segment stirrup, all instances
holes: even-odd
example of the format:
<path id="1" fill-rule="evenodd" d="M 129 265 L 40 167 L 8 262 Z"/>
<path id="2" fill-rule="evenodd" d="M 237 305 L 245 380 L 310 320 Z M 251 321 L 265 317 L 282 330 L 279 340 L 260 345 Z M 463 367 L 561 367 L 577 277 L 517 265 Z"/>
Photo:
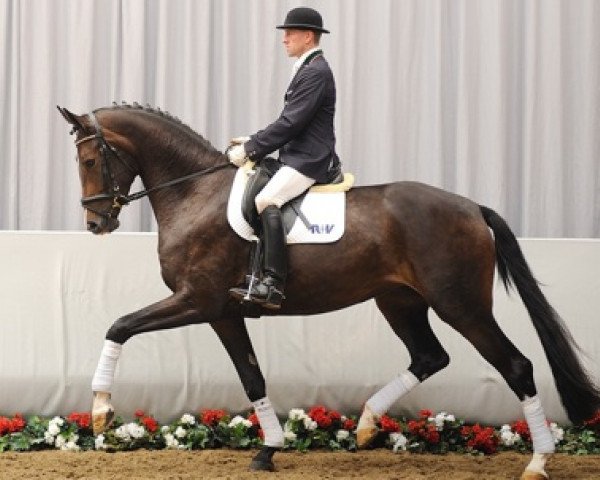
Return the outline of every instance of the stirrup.
<path id="1" fill-rule="evenodd" d="M 235 287 L 229 289 L 229 294 L 233 299 L 237 300 L 241 303 L 253 303 L 250 294 L 252 288 L 260 281 L 253 275 L 246 275 L 245 283 Z"/>
<path id="2" fill-rule="evenodd" d="M 285 297 L 283 293 L 282 288 L 281 290 L 274 285 L 267 285 L 268 291 L 265 297 L 261 296 L 256 296 L 258 292 L 250 292 L 250 297 L 251 301 L 260 305 L 268 309 L 273 309 L 273 310 L 281 308 L 281 304 Z"/>

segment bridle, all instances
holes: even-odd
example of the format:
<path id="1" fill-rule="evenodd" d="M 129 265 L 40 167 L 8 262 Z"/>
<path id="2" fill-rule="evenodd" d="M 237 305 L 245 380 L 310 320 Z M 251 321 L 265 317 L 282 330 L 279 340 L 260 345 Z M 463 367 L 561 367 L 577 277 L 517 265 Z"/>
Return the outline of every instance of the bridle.
<path id="1" fill-rule="evenodd" d="M 97 140 L 102 158 L 101 164 L 103 183 L 103 193 L 81 198 L 81 203 L 84 208 L 97 214 L 102 217 L 116 219 L 123 205 L 130 203 L 126 196 L 121 194 L 119 186 L 117 182 L 109 160 L 109 155 L 114 157 L 136 176 L 137 174 L 136 170 L 120 156 L 117 150 L 107 142 L 103 134 L 102 129 L 94 113 L 87 114 L 95 128 L 95 133 L 80 139 L 75 142 L 76 147 L 91 140 Z M 89 206 L 98 201 L 111 200 L 111 206 L 109 211 L 102 212 Z"/>
<path id="2" fill-rule="evenodd" d="M 109 160 L 111 156 L 117 160 L 137 177 L 138 171 L 119 154 L 118 150 L 107 142 L 94 112 L 88 114 L 95 131 L 95 133 L 75 141 L 75 147 L 92 140 L 98 140 L 102 159 L 103 193 L 81 198 L 81 203 L 84 208 L 106 219 L 116 221 L 122 207 L 133 201 L 144 197 L 157 190 L 175 185 L 196 177 L 202 176 L 233 165 L 228 162 L 216 165 L 197 172 L 162 183 L 152 188 L 143 190 L 129 195 L 120 194 L 120 189 Z M 93 203 L 107 200 L 111 200 L 111 206 L 108 211 L 102 212 L 91 207 Z"/>

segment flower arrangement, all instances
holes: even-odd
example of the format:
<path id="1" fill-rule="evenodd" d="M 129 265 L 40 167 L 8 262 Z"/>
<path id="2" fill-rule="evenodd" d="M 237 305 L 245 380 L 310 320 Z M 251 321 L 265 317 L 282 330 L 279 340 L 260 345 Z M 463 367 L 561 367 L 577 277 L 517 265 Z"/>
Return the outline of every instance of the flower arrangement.
<path id="1" fill-rule="evenodd" d="M 90 414 L 86 412 L 74 412 L 65 417 L 43 418 L 39 416 L 24 417 L 19 414 L 9 417 L 0 417 L 0 451 L 31 451 L 44 449 L 121 451 L 139 449 L 165 449 L 188 450 L 226 447 L 237 449 L 255 448 L 262 445 L 263 433 L 254 413 L 233 416 L 225 410 L 201 410 L 195 415 L 187 413 L 170 424 L 161 426 L 155 418 L 138 409 L 129 424 L 117 417 L 109 430 L 98 436 L 92 435 Z M 441 454 L 455 452 L 482 455 L 503 451 L 532 452 L 532 447 L 527 422 L 520 420 L 497 428 L 478 424 L 470 425 L 446 412 L 433 413 L 429 410 L 421 410 L 417 418 L 409 419 L 384 415 L 377 420 L 378 434 L 373 443 L 372 448 L 388 448 L 396 452 L 400 451 Z M 356 417 L 343 415 L 318 404 L 307 411 L 293 408 L 283 423 L 285 443 L 284 449 L 302 451 L 311 449 L 356 450 Z M 549 423 L 558 452 L 577 454 L 600 454 L 600 412 L 580 426 L 562 428 L 555 423 Z"/>

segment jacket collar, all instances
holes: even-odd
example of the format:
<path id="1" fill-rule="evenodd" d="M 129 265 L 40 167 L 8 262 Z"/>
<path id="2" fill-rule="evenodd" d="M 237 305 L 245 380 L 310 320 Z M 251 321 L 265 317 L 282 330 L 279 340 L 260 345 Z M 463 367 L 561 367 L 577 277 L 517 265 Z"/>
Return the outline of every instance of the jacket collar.
<path id="1" fill-rule="evenodd" d="M 292 79 L 300 69 L 304 66 L 308 64 L 317 56 L 323 53 L 321 48 L 317 47 L 309 50 L 302 54 L 294 64 L 292 70 Z"/>

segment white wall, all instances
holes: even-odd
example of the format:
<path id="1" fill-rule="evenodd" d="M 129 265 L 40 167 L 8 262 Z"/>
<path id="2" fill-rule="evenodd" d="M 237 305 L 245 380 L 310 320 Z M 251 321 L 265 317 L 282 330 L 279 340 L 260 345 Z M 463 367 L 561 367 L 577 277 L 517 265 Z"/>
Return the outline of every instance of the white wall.
<path id="1" fill-rule="evenodd" d="M 169 294 L 160 279 L 156 250 L 156 234 L 115 234 L 99 237 L 84 233 L 0 232 L 0 414 L 25 413 L 60 414 L 89 409 L 91 397 L 90 384 L 105 333 L 114 320 Z M 267 381 L 269 395 L 280 415 L 295 407 L 309 407 L 318 403 L 350 413 L 357 412 L 373 391 L 409 365 L 407 351 L 391 331 L 371 301 L 342 311 L 311 317 L 278 317 L 247 321 L 256 352 Z M 235 412 L 250 407 L 231 362 L 209 326 L 203 325 L 141 335 L 126 342 L 116 376 L 114 402 L 120 414 L 130 416 L 137 407 L 153 413 L 162 421 L 203 408 L 226 408 Z M 545 285 L 543 290 L 555 308 L 563 315 L 573 334 L 588 355 L 588 364 L 596 380 L 600 381 L 600 337 L 598 333 L 600 241 L 582 240 L 528 240 L 520 241 L 535 274 Z M 392 413 L 415 414 L 421 407 L 448 411 L 467 419 L 497 423 L 522 417 L 518 401 L 496 372 L 462 338 L 432 315 L 432 325 L 452 358 L 450 366 L 420 386 L 395 406 Z M 551 420 L 566 421 L 541 346 L 519 299 L 508 299 L 498 285 L 494 310 L 504 331 L 533 363 L 540 395 Z"/>

